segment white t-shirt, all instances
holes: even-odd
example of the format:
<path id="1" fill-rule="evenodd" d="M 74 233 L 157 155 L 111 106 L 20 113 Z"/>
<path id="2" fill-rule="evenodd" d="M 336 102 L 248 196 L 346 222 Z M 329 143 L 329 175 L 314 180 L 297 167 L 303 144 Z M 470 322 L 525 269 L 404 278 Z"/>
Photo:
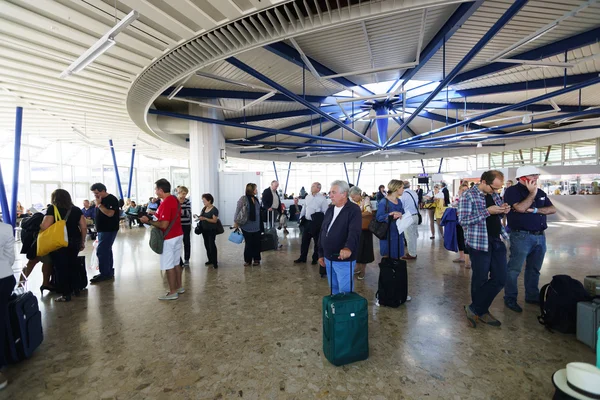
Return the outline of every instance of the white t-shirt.
<path id="1" fill-rule="evenodd" d="M 344 206 L 339 207 L 335 206 L 334 208 L 334 212 L 332 220 L 328 228 L 327 232 L 329 232 L 330 229 L 336 219 L 343 207 Z"/>

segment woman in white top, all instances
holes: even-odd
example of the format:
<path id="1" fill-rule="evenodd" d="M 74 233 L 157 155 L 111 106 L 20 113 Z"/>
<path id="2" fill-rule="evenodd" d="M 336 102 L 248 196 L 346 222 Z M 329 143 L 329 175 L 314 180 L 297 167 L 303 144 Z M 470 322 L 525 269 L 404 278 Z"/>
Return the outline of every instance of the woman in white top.
<path id="1" fill-rule="evenodd" d="M 362 229 L 357 252 L 356 268 L 354 273 L 360 281 L 365 278 L 366 269 L 366 265 L 374 261 L 373 234 L 369 230 Z M 349 191 L 349 198 L 351 202 L 358 205 L 361 209 L 363 219 L 372 219 L 372 214 L 373 216 L 370 199 L 367 195 L 363 200 L 362 195 L 362 191 L 358 186 L 353 186 Z"/>
<path id="2" fill-rule="evenodd" d="M 7 363 L 4 344 L 6 339 L 5 337 L 7 329 L 8 313 L 8 302 L 16 283 L 12 267 L 15 261 L 15 241 L 12 226 L 4 223 L 0 223 L 0 345 L 0 368 L 4 367 Z M 0 390 L 7 386 L 8 382 L 7 378 L 0 372 Z"/>

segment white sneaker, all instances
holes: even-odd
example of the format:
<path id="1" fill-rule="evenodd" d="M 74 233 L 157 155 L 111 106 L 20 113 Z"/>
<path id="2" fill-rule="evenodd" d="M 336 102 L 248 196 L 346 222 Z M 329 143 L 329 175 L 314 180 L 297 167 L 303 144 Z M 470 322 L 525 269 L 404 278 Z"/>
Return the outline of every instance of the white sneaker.
<path id="1" fill-rule="evenodd" d="M 0 373 L 0 390 L 4 389 L 8 384 L 8 380 L 5 375 L 1 372 Z"/>
<path id="2" fill-rule="evenodd" d="M 185 293 L 185 289 L 182 287 L 178 289 L 177 292 L 178 294 L 182 294 Z"/>
<path id="3" fill-rule="evenodd" d="M 158 299 L 161 300 L 177 300 L 179 296 L 178 293 L 171 294 L 170 295 L 168 291 L 165 295 L 159 297 Z"/>
<path id="4" fill-rule="evenodd" d="M 412 297 L 411 296 L 407 296 L 407 301 L 411 301 L 412 299 Z"/>

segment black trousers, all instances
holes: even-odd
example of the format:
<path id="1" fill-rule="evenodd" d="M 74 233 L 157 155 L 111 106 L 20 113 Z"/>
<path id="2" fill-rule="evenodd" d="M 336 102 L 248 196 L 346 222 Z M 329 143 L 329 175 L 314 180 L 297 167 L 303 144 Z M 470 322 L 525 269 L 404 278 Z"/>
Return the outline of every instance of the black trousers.
<path id="1" fill-rule="evenodd" d="M 132 225 L 132 223 L 135 222 L 138 226 L 142 224 L 141 223 L 136 215 L 127 214 L 128 225 L 131 229 Z"/>
<path id="2" fill-rule="evenodd" d="M 300 260 L 307 260 L 307 257 L 311 241 L 312 239 L 314 242 L 314 247 L 312 257 L 312 261 L 318 261 L 318 233 L 315 235 L 313 235 L 313 225 L 312 227 L 313 222 L 306 220 L 307 223 L 305 227 L 302 235 L 301 250 Z"/>
<path id="3" fill-rule="evenodd" d="M 76 287 L 76 282 L 78 263 L 79 243 L 70 243 L 69 247 L 62 248 L 50 253 L 52 260 L 54 271 L 54 276 L 56 279 L 55 285 L 57 289 L 57 292 L 64 296 L 71 296 Z"/>
<path id="4" fill-rule="evenodd" d="M 8 320 L 8 302 L 16 284 L 15 276 L 11 275 L 0 280 L 0 345 L 0 368 L 7 365 L 6 354 L 5 355 L 6 348 L 5 344 L 6 340 L 6 335 Z"/>
<path id="5" fill-rule="evenodd" d="M 206 231 L 203 231 L 202 236 L 203 236 L 204 244 L 207 254 L 209 262 L 214 265 L 218 265 L 218 254 L 216 244 L 216 230 L 210 230 Z M 184 240 L 185 242 L 185 235 Z"/>
<path id="6" fill-rule="evenodd" d="M 191 246 L 191 232 L 192 226 L 190 225 L 182 225 L 183 235 L 184 254 L 184 258 L 185 262 L 190 260 Z"/>
<path id="7" fill-rule="evenodd" d="M 261 246 L 260 237 L 261 239 L 261 231 L 253 232 L 248 232 L 241 229 L 245 240 L 244 255 L 244 261 L 249 264 L 253 259 L 256 263 L 261 260 L 261 256 L 260 252 Z"/>

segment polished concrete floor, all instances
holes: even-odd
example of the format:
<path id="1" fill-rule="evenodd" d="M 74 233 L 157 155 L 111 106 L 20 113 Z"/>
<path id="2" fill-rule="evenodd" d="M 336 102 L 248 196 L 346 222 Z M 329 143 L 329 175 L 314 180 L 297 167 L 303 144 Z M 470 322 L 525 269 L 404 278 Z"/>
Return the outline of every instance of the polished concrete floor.
<path id="1" fill-rule="evenodd" d="M 69 303 L 55 303 L 47 293 L 39 300 L 43 315 L 45 341 L 31 359 L 5 369 L 11 384 L 0 395 L 2 399 L 323 399 L 549 399 L 553 393 L 551 374 L 572 361 L 594 362 L 595 354 L 573 336 L 547 332 L 536 320 L 539 310 L 528 304 L 521 315 L 505 309 L 500 294 L 490 311 L 503 322 L 502 327 L 468 328 L 462 307 L 469 302 L 470 270 L 451 262 L 455 255 L 446 251 L 439 239 L 432 243 L 425 224 L 420 229 L 418 260 L 409 264 L 410 302 L 396 310 L 374 306 L 378 272 L 377 264 L 369 265 L 365 281 L 356 281 L 356 291 L 369 299 L 369 326 L 370 356 L 367 361 L 334 368 L 322 355 L 321 300 L 329 291 L 325 279 L 320 279 L 317 266 L 292 264 L 299 251 L 299 236 L 295 229 L 285 238 L 280 234 L 281 250 L 264 253 L 262 267 L 244 268 L 242 262 L 243 246 L 227 242 L 228 232 L 218 238 L 220 269 L 205 268 L 206 255 L 199 237 L 194 237 L 191 267 L 183 273 L 186 292 L 178 301 L 164 302 L 157 301 L 167 284 L 158 267 L 158 257 L 147 246 L 149 234 L 145 229 L 121 230 L 114 247 L 117 274 L 115 281 L 91 286 L 87 292 Z M 597 223 L 554 223 L 548 230 L 548 250 L 540 283 L 547 283 L 554 274 L 567 273 L 578 279 L 598 271 L 600 229 Z M 40 272 L 39 265 L 31 276 L 30 287 L 39 298 Z"/>

